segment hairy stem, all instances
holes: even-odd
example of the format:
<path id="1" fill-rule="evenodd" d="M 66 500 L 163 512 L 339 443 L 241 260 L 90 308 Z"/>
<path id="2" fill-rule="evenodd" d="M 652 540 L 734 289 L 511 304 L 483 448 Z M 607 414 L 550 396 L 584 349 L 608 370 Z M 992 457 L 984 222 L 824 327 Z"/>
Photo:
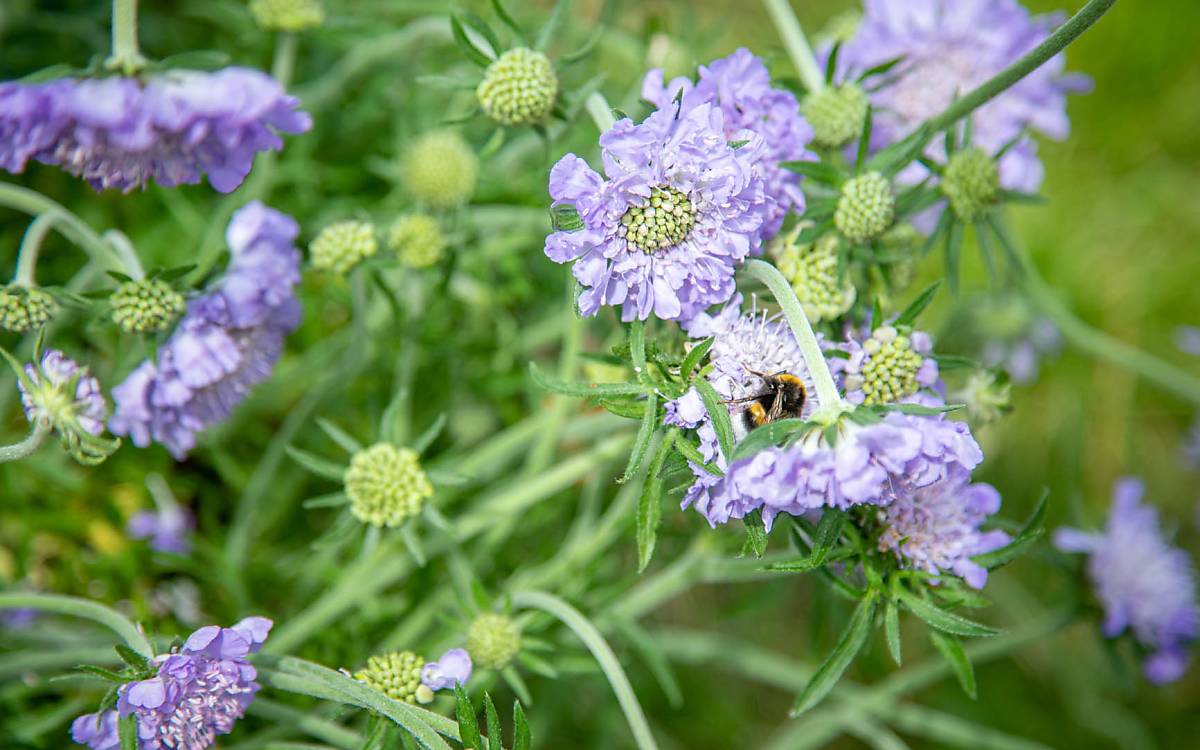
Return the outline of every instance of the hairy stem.
<path id="1" fill-rule="evenodd" d="M 825 81 L 812 49 L 795 14 L 792 9 L 788 0 L 762 0 L 805 87 L 810 94 L 820 92 L 825 86 Z"/>
<path id="2" fill-rule="evenodd" d="M 0 447 L 0 463 L 12 462 L 30 456 L 39 449 L 51 431 L 50 425 L 39 418 L 35 423 L 29 435 L 23 440 L 17 443 Z"/>
<path id="3" fill-rule="evenodd" d="M 92 601 L 71 596 L 31 593 L 0 593 L 0 610 L 29 608 L 92 620 L 113 630 L 131 648 L 143 656 L 150 658 L 154 656 L 154 651 L 148 639 L 135 624 L 113 609 Z"/>
<path id="4" fill-rule="evenodd" d="M 814 383 L 819 408 L 818 415 L 833 416 L 850 408 L 840 396 L 820 345 L 791 285 L 773 265 L 758 259 L 747 260 L 746 268 L 749 273 L 768 287 L 780 306 L 797 342 Z"/>
<path id="5" fill-rule="evenodd" d="M 1055 56 L 1092 26 L 1114 5 L 1117 0 L 1090 0 L 1086 5 L 1042 42 L 1018 60 L 975 89 L 955 101 L 944 112 L 928 121 L 929 137 L 948 128 L 1012 86 Z"/>
<path id="6" fill-rule="evenodd" d="M 639 750 L 657 750 L 657 746 L 635 693 L 614 653 L 595 626 L 577 610 L 559 598 L 544 592 L 534 591 L 521 591 L 513 594 L 512 602 L 515 607 L 540 610 L 554 616 L 570 628 L 580 639 L 596 659 L 614 691 L 632 731 Z"/>

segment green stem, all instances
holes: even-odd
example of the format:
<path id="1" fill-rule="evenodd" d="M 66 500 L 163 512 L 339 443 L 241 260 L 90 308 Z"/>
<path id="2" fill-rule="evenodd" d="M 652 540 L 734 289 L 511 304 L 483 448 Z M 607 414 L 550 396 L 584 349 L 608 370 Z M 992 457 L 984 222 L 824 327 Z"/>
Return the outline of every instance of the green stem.
<path id="1" fill-rule="evenodd" d="M 538 609 L 555 617 L 569 627 L 581 640 L 597 661 L 613 689 L 632 731 L 639 750 L 657 750 L 657 746 L 635 693 L 614 653 L 595 626 L 577 610 L 557 597 L 544 592 L 534 591 L 522 591 L 512 594 L 512 603 L 516 608 Z"/>
<path id="2" fill-rule="evenodd" d="M 810 94 L 819 92 L 825 88 L 825 80 L 812 49 L 807 40 L 798 19 L 792 9 L 788 0 L 762 0 L 790 56 L 805 87 Z"/>
<path id="3" fill-rule="evenodd" d="M 106 64 L 108 68 L 129 75 L 134 74 L 146 65 L 147 61 L 140 53 L 137 29 L 137 0 L 113 0 L 112 23 L 112 53 Z"/>
<path id="4" fill-rule="evenodd" d="M 126 274 L 135 280 L 141 280 L 146 276 L 133 244 L 125 234 L 115 229 L 110 229 L 104 233 L 103 238 L 115 251 L 120 259 Z"/>
<path id="5" fill-rule="evenodd" d="M 290 86 L 294 71 L 297 49 L 297 38 L 295 34 L 289 33 L 279 33 L 271 69 L 272 77 L 276 79 L 282 88 L 286 89 Z"/>
<path id="6" fill-rule="evenodd" d="M 151 659 L 154 655 L 153 648 L 147 638 L 135 624 L 113 609 L 89 600 L 68 596 L 31 593 L 0 593 L 0 610 L 7 609 L 30 608 L 92 620 L 113 630 L 131 648 L 143 656 Z"/>
<path id="7" fill-rule="evenodd" d="M 50 424 L 40 419 L 35 422 L 35 424 L 29 435 L 23 440 L 17 443 L 5 446 L 0 446 L 0 463 L 12 462 L 30 456 L 39 449 L 51 431 Z"/>
<path id="8" fill-rule="evenodd" d="M 927 140 L 937 133 L 948 128 L 1019 81 L 1055 56 L 1092 26 L 1114 5 L 1117 0 L 1090 0 L 1085 6 L 1035 48 L 977 88 L 956 100 L 943 112 L 929 121 Z"/>
<path id="9" fill-rule="evenodd" d="M 819 410 L 813 419 L 832 418 L 850 408 L 839 394 L 823 352 L 810 324 L 790 284 L 774 266 L 762 260 L 752 259 L 746 262 L 746 269 L 751 275 L 769 288 L 781 308 L 797 342 L 814 383 Z"/>
<path id="10" fill-rule="evenodd" d="M 612 113 L 612 110 L 604 95 L 598 92 L 594 92 L 588 96 L 585 106 L 601 133 L 605 133 L 612 128 L 616 121 Z"/>
<path id="11" fill-rule="evenodd" d="M 99 265 L 107 269 L 122 271 L 126 270 L 117 252 L 96 233 L 88 224 L 60 204 L 33 190 L 8 183 L 0 183 L 0 205 L 12 208 L 33 216 L 52 214 L 56 217 L 55 228 L 77 245 Z"/>
<path id="12" fill-rule="evenodd" d="M 27 229 L 20 245 L 16 270 L 12 281 L 13 285 L 29 287 L 35 285 L 35 270 L 41 246 L 57 218 L 56 213 L 45 213 L 35 217 Z"/>

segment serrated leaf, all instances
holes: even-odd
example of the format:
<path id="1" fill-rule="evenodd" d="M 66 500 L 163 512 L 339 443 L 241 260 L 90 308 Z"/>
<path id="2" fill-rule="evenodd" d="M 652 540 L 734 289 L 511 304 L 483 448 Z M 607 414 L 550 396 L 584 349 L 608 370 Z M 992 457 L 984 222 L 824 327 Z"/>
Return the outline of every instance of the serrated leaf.
<path id="1" fill-rule="evenodd" d="M 932 627 L 951 634 L 974 637 L 996 636 L 999 631 L 938 607 L 932 603 L 919 597 L 903 588 L 897 588 L 897 596 L 907 609 Z"/>
<path id="2" fill-rule="evenodd" d="M 513 750 L 531 750 L 531 736 L 528 722 L 523 709 L 519 702 L 514 702 L 513 711 L 514 733 Z"/>
<path id="3" fill-rule="evenodd" d="M 655 548 L 658 528 L 661 522 L 662 510 L 662 480 L 661 471 L 666 458 L 670 453 L 677 430 L 673 429 L 659 443 L 645 479 L 638 499 L 636 535 L 638 550 L 639 565 L 638 572 L 643 572 L 651 560 Z"/>
<path id="4" fill-rule="evenodd" d="M 910 326 L 914 324 L 917 318 L 928 306 L 932 301 L 941 285 L 940 280 L 933 283 L 919 294 L 901 313 L 892 324 L 898 326 Z"/>
<path id="5" fill-rule="evenodd" d="M 648 396 L 645 402 L 643 416 L 624 472 L 617 482 L 622 484 L 630 480 L 640 469 L 650 445 L 657 433 L 658 421 L 658 395 L 652 392 Z"/>
<path id="6" fill-rule="evenodd" d="M 562 203 L 553 205 L 549 208 L 552 227 L 555 231 L 562 231 L 571 232 L 583 229 L 585 225 L 575 206 L 571 204 Z"/>
<path id="7" fill-rule="evenodd" d="M 473 62 L 481 67 L 485 68 L 489 66 L 493 60 L 477 47 L 467 34 L 458 14 L 451 14 L 450 19 L 452 35 L 456 43 L 465 55 Z"/>
<path id="8" fill-rule="evenodd" d="M 817 705 L 834 687 L 855 657 L 865 644 L 871 631 L 875 606 L 875 597 L 869 594 L 860 601 L 834 649 L 821 665 L 796 700 L 791 711 L 793 717 L 802 714 Z"/>
<path id="9" fill-rule="evenodd" d="M 977 695 L 976 680 L 972 664 L 960 641 L 955 637 L 931 629 L 929 633 L 932 643 L 947 662 L 963 690 L 972 699 L 976 699 Z"/>
<path id="10" fill-rule="evenodd" d="M 1048 491 L 1044 489 L 1039 501 L 1030 517 L 1016 537 L 1005 546 L 991 552 L 972 557 L 972 561 L 990 570 L 1003 566 L 1021 555 L 1044 535 L 1045 531 L 1043 524 L 1047 507 Z"/>
<path id="11" fill-rule="evenodd" d="M 484 708 L 488 737 L 488 744 L 490 749 L 495 750 L 502 748 L 502 731 L 501 724 L 494 703 L 487 691 L 484 691 Z"/>
<path id="12" fill-rule="evenodd" d="M 149 663 L 148 659 L 131 648 L 123 644 L 116 644 L 114 648 L 122 661 L 134 669 L 140 672 L 149 670 Z"/>
<path id="13" fill-rule="evenodd" d="M 459 730 L 460 743 L 465 747 L 474 750 L 483 750 L 482 740 L 477 726 L 475 711 L 469 697 L 460 683 L 456 680 L 454 690 L 456 699 L 455 712 Z"/>
<path id="14" fill-rule="evenodd" d="M 884 623 L 885 637 L 890 655 L 897 666 L 902 665 L 901 640 L 898 609 L 893 599 L 888 599 L 885 606 Z"/>
<path id="15" fill-rule="evenodd" d="M 542 373 L 535 363 L 530 363 L 530 374 L 535 384 L 544 390 L 558 394 L 582 397 L 631 395 L 642 394 L 647 391 L 646 387 L 639 383 L 605 383 L 567 382 L 552 378 Z"/>
<path id="16" fill-rule="evenodd" d="M 746 545 L 756 557 L 760 558 L 764 555 L 768 545 L 768 536 L 762 517 L 760 509 L 755 509 L 743 517 L 746 533 Z"/>
<path id="17" fill-rule="evenodd" d="M 345 466 L 292 446 L 287 446 L 285 450 L 288 456 L 294 461 L 311 472 L 324 478 L 339 482 L 343 481 Z"/>
<path id="18" fill-rule="evenodd" d="M 710 337 L 694 345 L 684 358 L 680 368 L 681 375 L 686 379 L 690 379 L 692 373 L 707 354 L 713 345 L 715 338 Z"/>
<path id="19" fill-rule="evenodd" d="M 721 397 L 706 379 L 696 379 L 694 386 L 700 395 L 715 430 L 718 442 L 722 455 L 728 458 L 733 455 L 734 437 L 732 425 L 728 411 Z"/>
<path id="20" fill-rule="evenodd" d="M 331 439 L 347 452 L 353 455 L 361 450 L 363 446 L 352 436 L 330 421 L 323 418 L 317 418 L 316 423 L 326 434 Z"/>

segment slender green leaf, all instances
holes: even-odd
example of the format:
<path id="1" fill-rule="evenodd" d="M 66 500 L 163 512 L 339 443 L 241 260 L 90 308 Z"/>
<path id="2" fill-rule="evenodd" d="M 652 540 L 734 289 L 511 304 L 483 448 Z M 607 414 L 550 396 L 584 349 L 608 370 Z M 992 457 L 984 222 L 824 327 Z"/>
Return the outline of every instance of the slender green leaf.
<path id="1" fill-rule="evenodd" d="M 946 275 L 952 293 L 957 294 L 959 286 L 959 271 L 961 251 L 963 236 L 963 225 L 954 221 L 950 226 L 944 246 L 944 258 Z"/>
<path id="2" fill-rule="evenodd" d="M 872 628 L 875 605 L 875 596 L 869 594 L 860 601 L 834 649 L 821 665 L 796 700 L 791 711 L 793 717 L 802 714 L 817 705 L 834 687 L 857 654 L 865 644 Z"/>
<path id="3" fill-rule="evenodd" d="M 456 43 L 464 54 L 473 62 L 481 67 L 485 68 L 493 61 L 490 57 L 477 47 L 464 30 L 462 23 L 458 14 L 452 14 L 450 18 L 452 35 Z"/>
<path id="4" fill-rule="evenodd" d="M 513 711 L 514 733 L 513 750 L 531 750 L 531 736 L 526 716 L 520 702 L 514 702 Z"/>
<path id="5" fill-rule="evenodd" d="M 616 627 L 638 654 L 657 681 L 672 708 L 679 709 L 683 704 L 683 694 L 671 669 L 670 665 L 659 644 L 634 621 L 625 619 L 617 619 Z"/>
<path id="6" fill-rule="evenodd" d="M 1044 490 L 1032 514 L 1015 538 L 1005 546 L 991 552 L 975 556 L 971 559 L 976 563 L 990 570 L 1003 566 L 1021 555 L 1044 535 L 1045 531 L 1043 526 L 1048 500 L 1048 490 Z"/>
<path id="7" fill-rule="evenodd" d="M 950 666 L 964 692 L 974 700 L 977 696 L 976 680 L 972 664 L 960 641 L 955 637 L 931 629 L 929 633 L 933 644 Z"/>
<path id="8" fill-rule="evenodd" d="M 681 375 L 686 379 L 690 378 L 692 373 L 707 354 L 711 348 L 715 340 L 714 338 L 710 337 L 693 346 L 684 358 L 680 368 Z"/>
<path id="9" fill-rule="evenodd" d="M 120 750 L 138 750 L 139 741 L 138 736 L 137 713 L 131 712 L 130 714 L 118 720 L 118 731 Z"/>
<path id="10" fill-rule="evenodd" d="M 517 655 L 517 661 L 528 670 L 535 673 L 552 680 L 558 678 L 559 674 L 558 670 L 552 665 L 540 657 L 527 651 L 523 650 Z"/>
<path id="11" fill-rule="evenodd" d="M 486 54 L 490 52 L 490 56 L 493 60 L 500 54 L 501 48 L 500 42 L 494 32 L 486 22 L 478 16 L 470 12 L 461 12 L 458 14 L 460 22 L 475 32 L 486 41 L 489 46 L 490 50 L 480 50 Z"/>
<path id="12" fill-rule="evenodd" d="M 864 119 L 862 130 L 860 134 L 856 152 L 854 166 L 856 174 L 862 172 L 869 150 L 873 125 L 873 108 L 868 106 Z"/>
<path id="13" fill-rule="evenodd" d="M 706 409 L 715 429 L 719 446 L 723 456 L 728 457 L 733 456 L 734 437 L 732 425 L 728 410 L 720 396 L 706 379 L 697 379 L 694 384 L 701 397 Z"/>
<path id="14" fill-rule="evenodd" d="M 978 367 L 978 363 L 971 358 L 957 355 L 934 354 L 933 358 L 938 364 L 940 370 L 975 369 Z"/>
<path id="15" fill-rule="evenodd" d="M 129 681 L 128 677 L 113 671 L 98 666 L 85 664 L 74 667 L 77 671 L 92 675 L 104 680 L 116 683 L 124 683 Z"/>
<path id="16" fill-rule="evenodd" d="M 145 671 L 150 668 L 148 659 L 143 655 L 124 644 L 116 644 L 114 647 L 119 657 L 128 665 L 136 670 Z"/>
<path id="17" fill-rule="evenodd" d="M 759 508 L 747 514 L 743 518 L 746 531 L 746 547 L 750 549 L 756 557 L 761 558 L 767 549 L 768 541 L 767 531 Z"/>
<path id="18" fill-rule="evenodd" d="M 634 320 L 629 327 L 628 338 L 632 363 L 637 374 L 641 376 L 646 366 L 646 350 L 645 327 L 644 323 L 639 320 Z"/>
<path id="19" fill-rule="evenodd" d="M 343 492 L 339 491 L 307 499 L 302 502 L 302 507 L 307 509 L 327 507 L 335 507 L 347 504 L 350 498 Z"/>
<path id="20" fill-rule="evenodd" d="M 941 283 L 940 280 L 933 283 L 919 294 L 901 313 L 894 322 L 894 325 L 899 326 L 905 325 L 909 326 L 913 325 L 920 314 L 932 301 Z"/>
<path id="21" fill-rule="evenodd" d="M 860 83 L 870 77 L 888 72 L 903 60 L 904 58 L 901 56 L 889 60 L 885 62 L 867 69 L 857 79 Z"/>
<path id="22" fill-rule="evenodd" d="M 287 446 L 285 450 L 288 456 L 294 461 L 318 476 L 334 481 L 341 482 L 346 468 L 345 466 L 292 446 Z"/>
<path id="23" fill-rule="evenodd" d="M 559 380 L 543 374 L 535 363 L 530 363 L 530 375 L 536 385 L 544 390 L 559 394 L 581 397 L 633 395 L 645 393 L 647 388 L 639 383 L 603 383 L 569 382 Z"/>
<path id="24" fill-rule="evenodd" d="M 330 421 L 323 418 L 317 418 L 316 423 L 330 438 L 348 453 L 354 454 L 362 450 L 362 444 L 349 434 Z"/>
<path id="25" fill-rule="evenodd" d="M 441 412 L 434 420 L 412 443 L 411 448 L 419 454 L 423 454 L 437 438 L 444 428 L 447 422 L 447 413 Z"/>
<path id="26" fill-rule="evenodd" d="M 656 544 L 657 532 L 662 518 L 662 468 L 667 456 L 671 453 L 671 449 L 677 429 L 673 429 L 659 443 L 645 479 L 638 501 L 636 534 L 639 560 L 639 573 L 645 570 L 653 555 Z"/>
<path id="27" fill-rule="evenodd" d="M 949 413 L 963 408 L 963 404 L 949 404 L 941 406 L 927 406 L 919 404 L 905 403 L 893 403 L 884 405 L 881 411 L 892 411 L 915 416 L 934 416 Z"/>
<path id="28" fill-rule="evenodd" d="M 533 705 L 532 697 L 528 687 L 518 671 L 510 665 L 501 671 L 501 677 L 509 687 L 523 703 Z"/>
<path id="29" fill-rule="evenodd" d="M 816 182 L 833 187 L 839 187 L 843 179 L 842 174 L 834 167 L 824 162 L 816 161 L 801 160 L 784 162 L 782 166 L 791 171 L 802 175 Z"/>
<path id="30" fill-rule="evenodd" d="M 615 399 L 599 398 L 596 402 L 600 407 L 613 414 L 624 418 L 633 419 L 641 419 L 645 416 L 644 402 L 639 400 L 625 399 Z"/>
<path id="31" fill-rule="evenodd" d="M 565 19 L 570 6 L 570 0 L 558 0 L 551 12 L 550 17 L 540 31 L 536 40 L 535 49 L 539 51 L 546 50 L 554 38 Z"/>
<path id="32" fill-rule="evenodd" d="M 993 628 L 973 621 L 938 607 L 934 604 L 917 596 L 903 588 L 897 588 L 897 595 L 901 602 L 913 613 L 932 627 L 947 633 L 957 635 L 979 637 L 996 635 L 1000 632 Z"/>
<path id="33" fill-rule="evenodd" d="M 501 0 L 491 0 L 492 7 L 496 14 L 500 19 L 520 40 L 524 40 L 523 32 L 519 25 L 507 10 Z"/>
<path id="34" fill-rule="evenodd" d="M 902 665 L 901 639 L 898 608 L 894 600 L 889 598 L 885 604 L 884 621 L 885 636 L 890 655 L 897 666 Z"/>
<path id="35" fill-rule="evenodd" d="M 500 721 L 493 701 L 486 690 L 484 693 L 484 708 L 487 728 L 488 742 L 490 750 L 500 750 L 502 747 L 502 730 Z"/>
<path id="36" fill-rule="evenodd" d="M 753 455 L 767 448 L 778 445 L 795 433 L 814 428 L 815 424 L 799 419 L 789 418 L 777 420 L 756 428 L 751 431 L 737 444 L 730 459 L 731 462 Z"/>
<path id="37" fill-rule="evenodd" d="M 483 750 L 482 740 L 477 726 L 475 710 L 467 694 L 460 683 L 456 681 L 454 688 L 456 700 L 455 712 L 459 730 L 460 741 L 464 747 L 473 750 Z"/>
<path id="38" fill-rule="evenodd" d="M 676 450 L 685 458 L 689 461 L 698 465 L 706 471 L 711 474 L 719 476 L 724 474 L 715 463 L 707 462 L 699 451 L 696 445 L 692 444 L 688 438 L 684 436 L 682 432 L 676 431 L 674 442 Z"/>
<path id="39" fill-rule="evenodd" d="M 823 564 L 840 537 L 847 515 L 841 510 L 830 508 L 823 513 L 816 529 L 811 556 L 814 567 Z"/>
<path id="40" fill-rule="evenodd" d="M 623 484 L 636 475 L 641 466 L 650 445 L 657 433 L 658 419 L 658 398 L 656 393 L 651 392 L 646 399 L 642 420 L 623 475 L 616 481 Z"/>

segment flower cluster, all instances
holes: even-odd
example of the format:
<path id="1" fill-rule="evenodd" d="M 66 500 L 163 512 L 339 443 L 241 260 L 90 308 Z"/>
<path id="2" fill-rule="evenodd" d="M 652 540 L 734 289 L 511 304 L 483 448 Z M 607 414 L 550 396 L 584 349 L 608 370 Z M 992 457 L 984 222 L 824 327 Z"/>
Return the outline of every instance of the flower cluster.
<path id="1" fill-rule="evenodd" d="M 165 187 L 199 183 L 203 174 L 217 191 L 230 192 L 244 181 L 258 152 L 283 148 L 279 133 L 303 133 L 311 127 L 310 116 L 297 110 L 298 100 L 287 95 L 276 80 L 254 69 L 231 67 L 211 73 L 175 70 L 146 78 L 58 79 L 38 84 L 0 83 L 0 168 L 19 174 L 30 160 L 57 165 L 100 190 L 114 188 L 127 192 L 153 181 Z"/>
<path id="2" fill-rule="evenodd" d="M 182 458 L 195 444 L 196 433 L 225 419 L 254 386 L 267 378 L 281 353 L 286 335 L 299 323 L 300 309 L 292 290 L 299 280 L 300 255 L 294 244 L 299 230 L 295 220 L 256 201 L 235 212 L 225 236 L 233 257 L 218 287 L 189 303 L 187 312 L 154 360 L 145 360 L 113 392 L 116 408 L 109 427 L 117 435 L 128 435 L 134 444 L 144 448 L 152 440 L 164 444 L 176 458 Z"/>
<path id="3" fill-rule="evenodd" d="M 1118 481 L 1114 488 L 1112 509 L 1104 532 L 1092 533 L 1070 528 L 1056 530 L 1054 544 L 1061 550 L 1088 554 L 1087 574 L 1105 611 L 1104 634 L 1113 638 L 1127 629 L 1151 652 L 1144 665 L 1147 678 L 1158 684 L 1178 680 L 1186 670 L 1189 658 L 1188 647 L 1200 634 L 1200 611 L 1196 599 L 1195 576 L 1187 553 L 1170 545 L 1159 530 L 1157 513 L 1154 508 L 1143 504 L 1144 486 L 1140 479 L 1128 477 Z"/>
<path id="4" fill-rule="evenodd" d="M 846 359 L 832 359 L 833 369 L 841 373 L 843 386 L 847 400 L 854 404 L 874 405 L 901 402 L 909 399 L 921 389 L 935 388 L 939 381 L 938 363 L 932 357 L 932 338 L 926 333 L 905 327 L 900 331 L 894 326 L 886 324 L 872 330 L 867 336 L 853 335 L 835 348 L 846 354 Z"/>
<path id="5" fill-rule="evenodd" d="M 116 750 L 120 745 L 117 734 L 117 719 L 132 715 L 136 717 L 138 746 L 144 750 L 201 750 L 212 745 L 217 736 L 229 733 L 259 690 L 255 669 L 247 660 L 248 655 L 258 651 L 270 632 L 272 621 L 262 617 L 249 617 L 229 628 L 206 626 L 194 632 L 178 651 L 156 657 L 149 663 L 155 672 L 154 677 L 121 685 L 116 709 L 77 717 L 72 726 L 72 739 L 95 750 Z"/>

